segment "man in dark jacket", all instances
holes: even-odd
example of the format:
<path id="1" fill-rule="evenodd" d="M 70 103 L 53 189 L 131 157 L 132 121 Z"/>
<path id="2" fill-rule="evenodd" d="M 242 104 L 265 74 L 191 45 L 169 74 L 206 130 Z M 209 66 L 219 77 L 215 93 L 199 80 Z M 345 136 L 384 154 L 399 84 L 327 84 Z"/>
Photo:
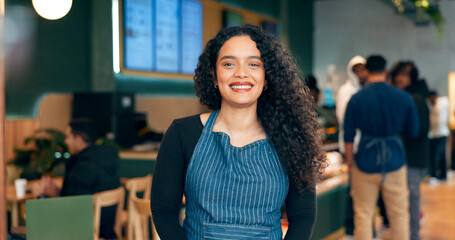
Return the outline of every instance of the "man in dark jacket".
<path id="1" fill-rule="evenodd" d="M 68 147 L 72 157 L 67 161 L 65 175 L 63 185 L 60 191 L 49 177 L 41 178 L 42 194 L 50 197 L 61 196 L 69 196 L 91 194 L 108 190 L 114 189 L 120 186 L 119 175 L 118 171 L 120 162 L 117 150 L 113 146 L 99 145 L 93 145 L 97 137 L 97 132 L 93 122 L 86 119 L 72 120 L 65 132 L 65 142 Z M 111 239 L 116 238 L 113 228 L 115 217 L 116 206 L 101 209 L 102 211 L 100 225 L 100 237 L 107 239 Z"/>

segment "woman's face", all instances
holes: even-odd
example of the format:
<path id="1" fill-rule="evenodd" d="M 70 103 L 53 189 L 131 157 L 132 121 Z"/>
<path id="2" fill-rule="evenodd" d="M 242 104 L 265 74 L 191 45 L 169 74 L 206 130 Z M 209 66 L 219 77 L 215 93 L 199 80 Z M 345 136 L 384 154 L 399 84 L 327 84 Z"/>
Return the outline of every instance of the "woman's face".
<path id="1" fill-rule="evenodd" d="M 402 71 L 398 73 L 393 80 L 395 86 L 401 89 L 405 89 L 407 87 L 411 84 L 411 80 L 409 74 L 404 71 Z"/>
<path id="2" fill-rule="evenodd" d="M 220 49 L 216 65 L 216 74 L 217 78 L 215 84 L 217 84 L 222 97 L 222 106 L 227 104 L 236 107 L 247 107 L 256 104 L 258 99 L 261 94 L 266 83 L 265 78 L 265 71 L 260 51 L 257 49 L 256 44 L 249 36 L 236 36 L 227 40 Z"/>

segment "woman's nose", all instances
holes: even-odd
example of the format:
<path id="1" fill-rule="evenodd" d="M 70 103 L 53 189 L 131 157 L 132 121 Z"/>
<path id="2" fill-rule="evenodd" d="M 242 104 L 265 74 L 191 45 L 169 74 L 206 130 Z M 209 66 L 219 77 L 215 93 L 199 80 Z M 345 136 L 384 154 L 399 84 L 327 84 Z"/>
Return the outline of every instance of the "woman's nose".
<path id="1" fill-rule="evenodd" d="M 235 77 L 244 78 L 248 76 L 246 69 L 246 66 L 242 66 L 244 65 L 242 63 L 237 69 L 235 75 Z"/>

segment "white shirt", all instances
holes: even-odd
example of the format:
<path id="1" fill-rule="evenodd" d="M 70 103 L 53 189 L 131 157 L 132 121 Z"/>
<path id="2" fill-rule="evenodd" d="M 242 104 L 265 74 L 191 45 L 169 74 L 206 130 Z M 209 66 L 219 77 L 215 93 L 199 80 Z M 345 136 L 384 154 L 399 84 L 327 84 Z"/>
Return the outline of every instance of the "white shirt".
<path id="1" fill-rule="evenodd" d="M 449 100 L 447 96 L 441 96 L 443 97 L 438 97 L 435 104 L 432 109 L 430 115 L 430 125 L 429 138 L 434 138 L 445 137 L 449 136 L 450 132 L 449 127 L 448 129 L 449 113 Z"/>

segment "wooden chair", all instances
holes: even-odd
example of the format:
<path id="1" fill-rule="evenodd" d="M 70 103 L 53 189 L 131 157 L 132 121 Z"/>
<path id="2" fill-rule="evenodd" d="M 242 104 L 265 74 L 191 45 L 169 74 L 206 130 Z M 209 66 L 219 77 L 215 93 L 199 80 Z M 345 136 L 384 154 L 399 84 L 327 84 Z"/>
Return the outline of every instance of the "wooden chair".
<path id="1" fill-rule="evenodd" d="M 134 227 L 134 234 L 135 240 L 142 240 L 149 239 L 148 230 L 149 224 L 149 219 L 151 220 L 151 224 L 152 234 L 153 240 L 160 240 L 153 223 L 151 210 L 150 203 L 150 199 L 140 199 L 135 196 L 132 196 L 133 208 L 132 210 L 135 212 L 133 221 Z"/>
<path id="2" fill-rule="evenodd" d="M 147 175 L 148 176 L 128 179 L 125 184 L 125 186 L 128 192 L 127 215 L 127 240 L 135 240 L 133 233 L 134 231 L 134 220 L 138 218 L 137 214 L 134 210 L 134 205 L 132 201 L 133 197 L 137 198 L 137 192 L 143 192 L 143 199 L 150 199 L 151 192 L 152 176 L 151 174 Z M 145 229 L 145 233 L 148 237 L 148 228 Z"/>
<path id="3" fill-rule="evenodd" d="M 152 175 L 150 174 L 144 177 L 132 178 L 128 179 L 125 183 L 126 190 L 128 191 L 127 216 L 127 223 L 126 230 L 127 240 L 135 240 L 133 233 L 134 225 L 134 220 L 137 219 L 137 214 L 134 210 L 134 206 L 132 200 L 133 196 L 137 198 L 137 192 L 143 192 L 143 199 L 150 199 L 150 195 L 152 188 Z M 148 228 L 145 230 L 148 235 Z"/>
<path id="4" fill-rule="evenodd" d="M 100 192 L 93 195 L 94 217 L 94 240 L 99 240 L 99 236 L 101 213 L 101 208 L 110 206 L 117 205 L 117 207 L 114 227 L 114 231 L 118 239 L 122 239 L 121 229 L 122 227 L 121 214 L 124 204 L 125 195 L 125 191 L 123 187 L 119 187 L 119 188 L 111 190 Z"/>

